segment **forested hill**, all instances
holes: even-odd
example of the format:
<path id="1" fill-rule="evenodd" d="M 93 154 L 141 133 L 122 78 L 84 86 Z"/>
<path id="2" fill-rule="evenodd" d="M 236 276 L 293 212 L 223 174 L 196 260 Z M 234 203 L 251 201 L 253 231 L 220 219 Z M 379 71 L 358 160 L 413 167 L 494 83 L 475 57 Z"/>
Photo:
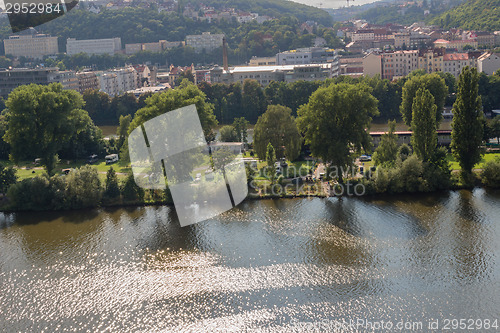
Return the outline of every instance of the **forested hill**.
<path id="1" fill-rule="evenodd" d="M 293 16 L 297 18 L 302 22 L 309 20 L 314 21 L 326 26 L 332 26 L 332 19 L 329 13 L 321 9 L 315 7 L 297 3 L 292 1 L 284 0 L 185 0 L 184 2 L 197 5 L 202 4 L 212 6 L 216 8 L 228 8 L 230 7 L 245 11 L 254 12 L 258 13 L 260 15 L 267 15 L 273 17 Z"/>
<path id="2" fill-rule="evenodd" d="M 453 28 L 455 27 L 474 30 L 487 30 L 491 31 L 500 30 L 500 0 L 468 0 L 468 1 L 434 19 L 432 23 L 439 25 L 445 28 Z"/>
<path id="3" fill-rule="evenodd" d="M 37 30 L 60 37 L 89 38 L 98 38 L 121 37 L 124 42 L 157 41 L 158 39 L 183 40 L 186 35 L 211 30 L 209 24 L 201 22 L 197 22 L 172 12 L 159 12 L 154 8 L 147 9 L 130 7 L 119 10 L 103 10 L 98 15 L 82 9 L 75 9 L 69 12 L 64 16 L 37 27 Z M 190 0 L 190 4 L 198 6 L 202 1 L 204 5 L 211 5 L 217 9 L 229 7 L 278 18 L 287 17 L 296 17 L 300 23 L 308 20 L 315 21 L 325 26 L 332 26 L 332 18 L 327 12 L 317 8 L 285 0 Z M 4 18 L 0 22 L 0 38 L 4 39 L 11 34 L 8 19 Z M 228 22 L 226 26 L 235 26 L 232 22 Z M 216 24 L 224 29 L 224 24 Z"/>

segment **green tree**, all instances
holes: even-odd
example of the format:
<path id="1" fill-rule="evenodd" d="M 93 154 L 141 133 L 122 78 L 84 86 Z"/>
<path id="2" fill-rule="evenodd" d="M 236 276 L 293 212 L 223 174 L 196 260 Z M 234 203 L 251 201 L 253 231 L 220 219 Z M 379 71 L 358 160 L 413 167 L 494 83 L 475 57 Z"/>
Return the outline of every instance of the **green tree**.
<path id="1" fill-rule="evenodd" d="M 214 108 L 212 104 L 206 102 L 206 96 L 199 88 L 192 84 L 187 84 L 178 88 L 155 94 L 146 100 L 146 107 L 137 111 L 129 128 L 129 133 L 134 129 L 147 121 L 165 113 L 188 105 L 195 104 L 205 136 L 208 141 L 213 141 L 215 136 L 212 130 L 218 123 L 213 112 Z"/>
<path id="2" fill-rule="evenodd" d="M 102 193 L 101 182 L 97 170 L 89 165 L 85 165 L 78 169 L 73 170 L 67 177 L 67 183 L 66 194 L 69 207 L 75 209 L 94 207 L 98 206 L 102 197 Z"/>
<path id="3" fill-rule="evenodd" d="M 276 175 L 276 165 L 275 167 L 276 157 L 275 150 L 272 144 L 270 142 L 267 144 L 266 153 L 266 170 L 267 178 L 271 180 L 271 183 L 274 184 L 274 180 Z"/>
<path id="4" fill-rule="evenodd" d="M 309 145 L 313 155 L 338 168 L 350 167 L 353 161 L 351 149 L 359 153 L 363 147 L 366 151 L 371 148 L 371 139 L 367 131 L 372 120 L 371 116 L 378 114 L 377 101 L 371 94 L 371 88 L 363 84 L 356 85 L 341 83 L 319 88 L 311 97 L 309 103 L 298 109 L 298 127 L 305 137 L 305 142 Z M 342 172 L 339 172 L 339 181 L 342 182 Z"/>
<path id="5" fill-rule="evenodd" d="M 17 182 L 16 170 L 14 168 L 10 167 L 4 167 L 4 165 L 0 164 L 0 192 L 1 194 L 5 194 L 10 186 L 13 184 Z"/>
<path id="6" fill-rule="evenodd" d="M 9 143 L 11 148 L 11 157 L 14 162 L 41 157 L 46 170 L 50 175 L 55 167 L 54 163 L 57 152 L 76 134 L 84 130 L 84 119 L 87 113 L 80 109 L 83 105 L 83 100 L 80 94 L 72 90 L 63 90 L 62 84 L 52 84 L 45 86 L 32 84 L 27 86 L 20 86 L 11 93 L 7 101 L 8 113 L 8 128 L 4 136 L 5 141 Z"/>
<path id="7" fill-rule="evenodd" d="M 114 199 L 120 195 L 120 189 L 118 183 L 118 178 L 114 169 L 111 167 L 107 172 L 105 185 L 105 189 L 103 195 L 108 198 Z"/>
<path id="8" fill-rule="evenodd" d="M 489 128 L 489 136 L 497 139 L 497 143 L 500 144 L 500 115 L 497 115 L 491 122 Z"/>
<path id="9" fill-rule="evenodd" d="M 497 158 L 496 160 L 490 161 L 487 162 L 484 167 L 481 176 L 482 180 L 485 185 L 492 188 L 500 188 L 500 159 Z"/>
<path id="10" fill-rule="evenodd" d="M 388 133 L 384 133 L 381 138 L 380 144 L 376 149 L 373 158 L 375 165 L 381 165 L 394 166 L 396 162 L 397 158 L 398 148 L 398 136 L 395 132 L 396 128 L 396 121 L 388 121 L 389 129 Z"/>
<path id="11" fill-rule="evenodd" d="M 98 90 L 93 90 L 89 89 L 84 91 L 82 96 L 85 102 L 84 109 L 88 112 L 90 116 L 96 124 L 103 125 L 107 125 L 114 124 L 115 117 L 111 112 L 111 100 L 108 94 L 105 93 Z"/>
<path id="12" fill-rule="evenodd" d="M 452 139 L 451 146 L 453 154 L 459 163 L 464 176 L 470 175 L 475 164 L 481 161 L 481 150 L 480 146 L 483 138 L 483 130 L 481 118 L 484 117 L 481 107 L 481 98 L 478 94 L 478 75 L 476 69 L 466 66 L 462 71 L 459 77 L 457 93 L 457 99 L 453 107 L 452 134 Z"/>
<path id="13" fill-rule="evenodd" d="M 427 162 L 433 157 L 437 146 L 436 117 L 437 107 L 434 103 L 434 98 L 428 90 L 424 88 L 420 88 L 417 92 L 413 102 L 412 109 L 413 110 L 411 127 L 413 131 L 411 138 L 411 143 L 416 154 L 422 161 Z"/>
<path id="14" fill-rule="evenodd" d="M 144 198 L 144 190 L 136 184 L 133 174 L 129 174 L 131 175 L 128 175 L 123 185 L 122 191 L 123 197 L 126 201 L 142 201 Z"/>
<path id="15" fill-rule="evenodd" d="M 125 116 L 121 115 L 119 119 L 119 125 L 117 129 L 117 134 L 118 138 L 117 149 L 121 149 L 127 138 L 128 133 L 132 117 L 131 115 L 127 115 Z"/>
<path id="16" fill-rule="evenodd" d="M 220 141 L 223 142 L 237 142 L 238 140 L 238 136 L 233 126 L 229 125 L 224 125 L 226 126 L 221 127 L 220 132 Z"/>
<path id="17" fill-rule="evenodd" d="M 257 81 L 248 79 L 243 82 L 242 102 L 244 114 L 244 117 L 248 119 L 253 123 L 255 123 L 260 115 L 263 114 L 266 108 L 266 102 L 263 91 L 261 85 Z"/>
<path id="18" fill-rule="evenodd" d="M 289 160 L 293 161 L 299 156 L 302 142 L 302 138 L 298 130 L 295 120 L 291 115 L 291 109 L 280 105 L 270 105 L 262 116 L 260 116 L 254 128 L 254 149 L 261 160 L 266 154 L 269 142 L 276 150 L 276 154 L 277 158 L 282 158 L 286 156 Z"/>
<path id="19" fill-rule="evenodd" d="M 442 118 L 442 113 L 447 95 L 448 95 L 448 89 L 445 80 L 435 73 L 433 74 L 426 74 L 422 75 L 416 74 L 411 76 L 406 82 L 403 87 L 402 94 L 402 103 L 400 108 L 405 124 L 410 127 L 412 122 L 413 108 L 413 101 L 419 88 L 425 88 L 431 93 L 434 98 L 434 102 L 437 107 L 435 118 L 436 123 L 436 127 L 439 127 L 439 123 Z"/>
<path id="20" fill-rule="evenodd" d="M 247 130 L 249 123 L 244 117 L 239 117 L 241 118 L 235 118 L 233 124 L 234 129 L 236 132 L 238 140 L 236 141 L 247 143 Z"/>

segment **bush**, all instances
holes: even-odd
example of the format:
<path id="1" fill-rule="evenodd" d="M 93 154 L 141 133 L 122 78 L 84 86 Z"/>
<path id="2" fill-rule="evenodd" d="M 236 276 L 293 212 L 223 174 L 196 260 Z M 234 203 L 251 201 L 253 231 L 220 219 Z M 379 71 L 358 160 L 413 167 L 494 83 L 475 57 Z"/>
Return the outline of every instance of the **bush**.
<path id="1" fill-rule="evenodd" d="M 48 176 L 44 175 L 45 176 L 37 176 L 33 178 L 24 180 L 11 186 L 7 192 L 7 196 L 9 200 L 9 208 L 15 210 L 47 210 L 52 209 L 54 194 L 51 190 L 50 184 Z"/>
<path id="2" fill-rule="evenodd" d="M 66 199 L 68 203 L 68 208 L 72 208 L 77 209 L 82 208 L 95 207 L 99 205 L 102 197 L 102 193 L 101 182 L 99 178 L 97 170 L 86 164 L 79 169 L 74 170 L 67 176 L 66 180 L 67 184 L 66 189 Z"/>
<path id="3" fill-rule="evenodd" d="M 488 161 L 484 166 L 483 170 L 481 174 L 481 179 L 484 185 L 485 185 L 492 188 L 500 188 L 500 160 L 498 157 L 496 160 L 492 161 Z"/>
<path id="4" fill-rule="evenodd" d="M 130 174 L 125 181 L 122 188 L 123 198 L 128 201 L 134 201 L 141 200 L 141 202 L 144 198 L 144 190 L 138 186 L 135 182 L 134 175 Z"/>
<path id="5" fill-rule="evenodd" d="M 113 199 L 119 196 L 120 194 L 120 189 L 118 183 L 118 179 L 115 171 L 112 166 L 108 171 L 107 174 L 104 193 L 103 192 L 104 197 L 108 198 Z"/>

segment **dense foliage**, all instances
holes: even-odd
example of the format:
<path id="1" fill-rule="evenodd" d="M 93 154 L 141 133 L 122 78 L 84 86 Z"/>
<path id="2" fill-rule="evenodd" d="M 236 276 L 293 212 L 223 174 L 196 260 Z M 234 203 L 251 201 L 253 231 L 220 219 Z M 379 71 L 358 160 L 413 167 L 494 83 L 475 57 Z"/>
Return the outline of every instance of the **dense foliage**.
<path id="1" fill-rule="evenodd" d="M 491 31 L 500 30 L 500 0 L 468 0 L 468 1 L 434 19 L 431 23 L 440 25 L 444 28 L 458 28 L 480 30 L 487 30 Z"/>

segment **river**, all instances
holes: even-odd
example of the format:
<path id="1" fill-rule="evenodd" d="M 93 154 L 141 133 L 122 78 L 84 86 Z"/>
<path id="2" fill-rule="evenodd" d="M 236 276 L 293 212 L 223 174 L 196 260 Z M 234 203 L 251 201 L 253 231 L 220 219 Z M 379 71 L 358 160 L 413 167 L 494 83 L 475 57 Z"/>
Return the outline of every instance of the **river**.
<path id="1" fill-rule="evenodd" d="M 415 326 L 415 331 L 429 332 L 428 323 L 437 319 L 442 330 L 448 319 L 480 319 L 483 331 L 487 320 L 500 320 L 500 192 L 474 191 L 452 191 L 433 195 L 367 199 L 345 198 L 327 198 L 247 201 L 213 220 L 181 228 L 172 207 L 151 207 L 107 209 L 89 211 L 0 214 L 0 332 L 52 332 L 56 331 L 95 332 L 191 332 L 252 330 L 276 332 L 287 331 L 333 331 L 338 323 L 365 322 L 422 323 L 422 330 Z M 362 327 L 344 326 L 343 332 L 366 331 Z"/>

